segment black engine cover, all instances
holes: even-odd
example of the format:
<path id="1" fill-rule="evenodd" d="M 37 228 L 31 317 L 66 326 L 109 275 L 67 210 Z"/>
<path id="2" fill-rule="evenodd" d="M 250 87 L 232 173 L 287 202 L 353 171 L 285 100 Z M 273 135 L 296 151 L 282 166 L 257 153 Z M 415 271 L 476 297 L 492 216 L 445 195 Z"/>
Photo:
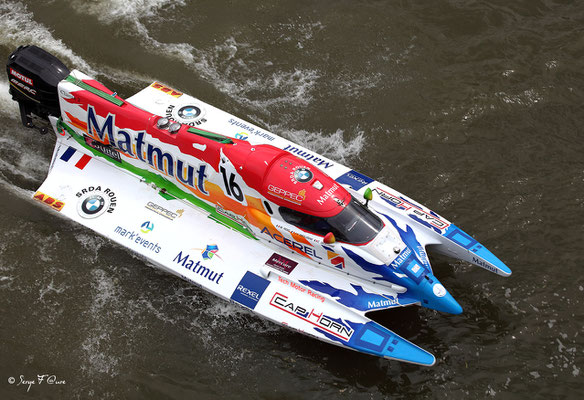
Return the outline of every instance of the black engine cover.
<path id="1" fill-rule="evenodd" d="M 19 103 L 22 121 L 25 126 L 33 127 L 30 113 L 46 119 L 49 115 L 60 116 L 60 110 L 57 89 L 58 83 L 69 75 L 70 71 L 60 60 L 44 50 L 34 45 L 21 46 L 10 55 L 7 64 L 7 72 L 10 85 L 10 93 L 13 99 Z"/>

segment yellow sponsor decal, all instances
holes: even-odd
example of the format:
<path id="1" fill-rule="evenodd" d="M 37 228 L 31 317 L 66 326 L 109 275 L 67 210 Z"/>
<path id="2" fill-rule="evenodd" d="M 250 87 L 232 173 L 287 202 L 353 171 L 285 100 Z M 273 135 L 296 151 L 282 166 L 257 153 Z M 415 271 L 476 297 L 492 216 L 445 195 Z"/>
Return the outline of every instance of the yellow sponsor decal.
<path id="1" fill-rule="evenodd" d="M 49 206 L 54 209 L 58 211 L 61 211 L 65 204 L 63 201 L 60 201 L 39 191 L 37 191 L 33 197 L 36 200 Z"/>
<path id="2" fill-rule="evenodd" d="M 150 86 L 161 91 L 170 95 L 176 98 L 179 98 L 184 93 L 175 90 L 162 84 L 158 82 L 153 82 Z"/>

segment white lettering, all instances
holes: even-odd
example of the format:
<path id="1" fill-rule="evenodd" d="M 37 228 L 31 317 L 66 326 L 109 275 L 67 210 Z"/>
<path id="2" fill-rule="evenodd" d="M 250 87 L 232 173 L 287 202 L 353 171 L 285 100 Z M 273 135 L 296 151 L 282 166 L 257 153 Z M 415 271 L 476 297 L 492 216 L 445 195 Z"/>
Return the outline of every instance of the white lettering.
<path id="1" fill-rule="evenodd" d="M 30 85 L 33 85 L 33 80 L 25 76 L 11 68 L 10 69 L 11 74 L 24 82 Z"/>

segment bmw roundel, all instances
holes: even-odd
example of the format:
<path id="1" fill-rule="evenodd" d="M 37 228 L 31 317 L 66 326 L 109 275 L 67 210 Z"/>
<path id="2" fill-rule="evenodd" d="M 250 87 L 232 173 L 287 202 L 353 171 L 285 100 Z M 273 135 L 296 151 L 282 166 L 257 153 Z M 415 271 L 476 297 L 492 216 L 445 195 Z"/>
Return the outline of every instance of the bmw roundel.
<path id="1" fill-rule="evenodd" d="M 109 213 L 113 212 L 116 205 L 116 198 L 115 194 L 111 189 L 107 188 L 103 191 L 100 186 L 94 187 L 93 185 L 83 189 L 78 195 L 77 211 L 80 216 L 87 219 L 91 219 L 99 217 L 107 211 Z"/>
<path id="2" fill-rule="evenodd" d="M 105 205 L 105 201 L 103 197 L 99 195 L 95 194 L 88 197 L 84 199 L 81 203 L 81 211 L 88 216 L 93 216 L 99 213 L 103 209 Z"/>
<path id="3" fill-rule="evenodd" d="M 294 178 L 299 182 L 303 183 L 308 182 L 312 179 L 313 175 L 313 173 L 307 168 L 299 168 L 294 171 Z"/>
<path id="4" fill-rule="evenodd" d="M 178 111 L 178 115 L 180 118 L 187 119 L 194 119 L 198 117 L 201 113 L 201 109 L 193 105 L 186 105 L 188 106 L 181 107 Z"/>

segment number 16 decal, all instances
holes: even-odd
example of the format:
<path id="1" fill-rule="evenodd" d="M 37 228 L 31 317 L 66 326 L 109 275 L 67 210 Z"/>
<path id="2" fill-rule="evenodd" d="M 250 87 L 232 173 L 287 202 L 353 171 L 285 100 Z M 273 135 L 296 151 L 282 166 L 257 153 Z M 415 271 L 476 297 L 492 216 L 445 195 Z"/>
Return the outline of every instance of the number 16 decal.
<path id="1" fill-rule="evenodd" d="M 239 185 L 235 182 L 236 176 L 234 173 L 228 173 L 222 165 L 220 171 L 222 175 L 224 184 L 227 192 L 227 195 L 234 198 L 240 202 L 244 201 L 244 196 L 242 191 Z"/>

